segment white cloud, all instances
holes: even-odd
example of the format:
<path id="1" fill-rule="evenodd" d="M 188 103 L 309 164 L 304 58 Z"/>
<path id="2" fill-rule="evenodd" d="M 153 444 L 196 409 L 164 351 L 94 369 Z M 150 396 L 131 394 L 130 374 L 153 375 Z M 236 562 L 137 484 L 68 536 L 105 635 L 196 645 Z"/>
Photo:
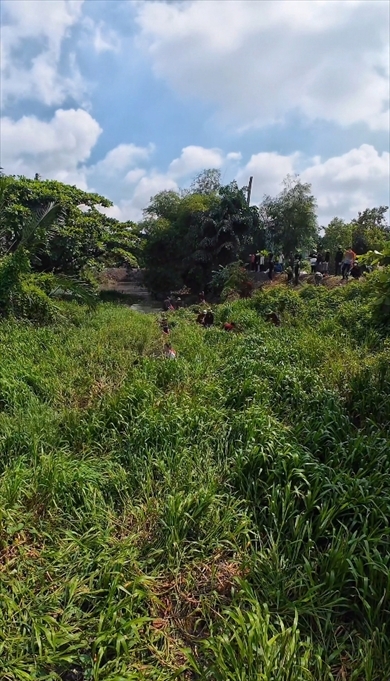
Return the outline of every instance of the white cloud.
<path id="1" fill-rule="evenodd" d="M 242 126 L 262 125 L 283 119 L 288 112 L 297 110 L 311 119 L 320 118 L 347 125 L 363 121 L 372 129 L 386 129 L 389 123 L 388 102 L 389 48 L 388 44 L 389 4 L 381 1 L 307 0 L 264 0 L 258 3 L 251 0 L 231 0 L 222 7 L 219 0 L 204 2 L 169 3 L 165 2 L 139 3 L 137 8 L 141 42 L 149 53 L 156 74 L 169 82 L 180 94 L 214 102 L 225 115 Z"/>
<path id="2" fill-rule="evenodd" d="M 120 200 L 112 207 L 107 209 L 103 209 L 106 214 L 119 220 L 124 221 L 128 220 L 137 221 L 141 219 L 143 210 L 149 203 L 152 196 L 161 191 L 166 190 L 170 190 L 177 191 L 179 188 L 175 180 L 170 177 L 167 174 L 157 173 L 153 171 L 151 173 L 142 177 L 136 186 L 133 195 L 131 199 Z"/>
<path id="3" fill-rule="evenodd" d="M 275 195 L 280 192 L 282 182 L 286 175 L 294 173 L 300 155 L 297 153 L 286 156 L 281 155 L 275 152 L 262 152 L 252 155 L 246 166 L 239 171 L 237 175 L 238 184 L 243 186 L 247 184 L 249 177 L 253 175 L 252 199 L 252 203 L 260 202 L 265 194 Z"/>
<path id="4" fill-rule="evenodd" d="M 185 177 L 197 171 L 201 171 L 205 168 L 219 168 L 222 166 L 224 159 L 223 153 L 218 149 L 209 149 L 199 146 L 188 146 L 183 148 L 180 157 L 173 160 L 169 166 L 169 173 L 174 177 Z"/>
<path id="5" fill-rule="evenodd" d="M 60 67 L 62 45 L 70 30 L 80 19 L 84 0 L 17 0 L 2 0 L 2 11 L 1 92 L 3 105 L 15 99 L 36 99 L 49 106 L 62 104 L 69 95 L 82 102 L 86 87 L 76 64 L 75 55 L 69 51 L 64 73 Z"/>
<path id="6" fill-rule="evenodd" d="M 94 47 L 97 53 L 100 53 L 109 51 L 118 52 L 120 48 L 120 41 L 119 37 L 115 31 L 106 27 L 101 21 L 95 28 L 94 33 L 93 41 Z"/>
<path id="7" fill-rule="evenodd" d="M 107 176 L 117 175 L 124 172 L 140 161 L 146 161 L 150 156 L 154 150 L 154 145 L 150 144 L 146 147 L 141 147 L 131 144 L 121 144 L 109 151 L 103 159 L 89 169 L 91 173 Z"/>
<path id="8" fill-rule="evenodd" d="M 390 156 L 388 152 L 379 153 L 372 145 L 365 144 L 339 156 L 332 157 L 324 161 L 318 156 L 305 161 L 302 154 L 298 153 L 286 156 L 273 152 L 263 152 L 253 155 L 249 161 L 237 174 L 237 179 L 240 185 L 246 184 L 250 175 L 253 177 L 252 204 L 260 203 L 264 194 L 277 195 L 282 189 L 282 182 L 287 174 L 300 173 L 301 180 L 312 184 L 312 191 L 317 200 L 320 224 L 326 224 L 335 216 L 350 219 L 366 208 L 390 203 L 389 189 L 390 169 Z"/>
<path id="9" fill-rule="evenodd" d="M 139 181 L 146 173 L 145 169 L 141 168 L 136 168 L 134 169 L 129 171 L 126 175 L 124 179 L 125 183 L 133 184 Z"/>
<path id="10" fill-rule="evenodd" d="M 364 144 L 359 147 L 339 156 L 330 158 L 323 162 L 318 162 L 306 168 L 301 174 L 302 180 L 312 184 L 313 193 L 317 197 L 319 214 L 323 224 L 329 221 L 332 217 L 337 216 L 348 219 L 356 216 L 357 212 L 366 208 L 385 204 L 390 205 L 389 187 L 390 171 L 390 155 L 387 151 L 379 154 L 373 146 Z"/>
<path id="11" fill-rule="evenodd" d="M 1 118 L 1 164 L 7 174 L 23 174 L 31 177 L 37 172 L 45 177 L 77 185 L 86 190 L 87 183 L 84 165 L 88 158 L 102 131 L 96 120 L 87 112 L 81 109 L 76 110 L 72 109 L 66 110 L 58 109 L 52 119 L 48 122 L 41 121 L 34 116 L 25 116 L 16 121 L 8 117 Z"/>

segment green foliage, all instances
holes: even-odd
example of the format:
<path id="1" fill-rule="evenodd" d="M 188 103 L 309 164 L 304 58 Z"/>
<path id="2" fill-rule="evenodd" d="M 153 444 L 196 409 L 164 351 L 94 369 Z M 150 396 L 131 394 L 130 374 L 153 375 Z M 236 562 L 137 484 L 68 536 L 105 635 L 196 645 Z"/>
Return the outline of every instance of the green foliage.
<path id="1" fill-rule="evenodd" d="M 46 206 L 39 207 L 36 212 L 31 215 L 24 225 L 18 236 L 17 243 L 12 243 L 7 252 L 0 260 L 0 316 L 11 315 L 42 323 L 54 320 L 56 310 L 49 296 L 57 293 L 70 294 L 75 298 L 91 307 L 95 305 L 96 298 L 91 288 L 71 277 L 47 274 L 31 275 L 31 262 L 40 250 L 42 243 L 50 243 L 52 236 L 54 223 L 61 224 L 62 220 L 62 209 L 58 205 L 51 203 Z M 10 222 L 6 201 L 6 195 L 11 182 L 10 178 L 0 177 L 0 241 L 5 245 L 10 229 Z"/>
<path id="2" fill-rule="evenodd" d="M 235 183 L 225 186 L 218 186 L 218 191 L 214 191 L 213 177 L 208 178 L 207 173 L 196 180 L 192 190 L 181 194 L 171 191 L 162 192 L 156 195 L 144 212 L 145 219 L 140 226 L 140 234 L 143 234 L 144 244 L 140 258 L 146 269 L 145 280 L 148 287 L 154 292 L 167 292 L 180 288 L 184 285 L 196 290 L 201 290 L 210 282 L 212 271 L 221 265 L 225 266 L 236 260 L 247 238 L 253 231 L 258 222 L 257 209 L 248 207 L 244 193 Z"/>
<path id="3" fill-rule="evenodd" d="M 214 272 L 211 281 L 211 287 L 214 292 L 221 295 L 223 300 L 231 296 L 238 295 L 241 297 L 245 298 L 250 296 L 254 287 L 253 282 L 247 270 L 240 261 L 238 261 L 224 267 L 220 266 L 219 270 Z"/>
<path id="4" fill-rule="evenodd" d="M 32 263 L 34 269 L 40 271 L 54 271 L 63 273 L 78 274 L 92 258 L 103 264 L 116 265 L 134 261 L 135 255 L 139 242 L 132 223 L 122 224 L 99 211 L 96 207 L 108 207 L 113 204 L 101 195 L 85 192 L 75 187 L 51 180 L 33 180 L 23 177 L 3 176 L 1 180 L 2 208 L 0 248 L 0 254 L 12 251 L 21 243 L 22 236 L 27 239 L 30 233 L 40 240 L 39 258 L 35 258 Z M 115 254 L 111 251 L 118 248 L 124 250 L 127 256 L 120 252 Z M 39 217 L 40 229 L 35 225 Z"/>
<path id="5" fill-rule="evenodd" d="M 344 250 L 352 246 L 353 250 L 359 255 L 365 254 L 370 251 L 381 251 L 386 248 L 390 241 L 390 229 L 386 222 L 385 215 L 388 209 L 385 205 L 377 208 L 368 209 L 359 213 L 357 218 L 348 223 L 336 217 L 329 224 L 324 230 L 324 234 L 320 241 L 320 245 L 323 250 L 329 250 L 333 258 L 339 246 Z"/>
<path id="6" fill-rule="evenodd" d="M 352 231 L 353 233 L 352 225 L 339 218 L 335 217 L 330 221 L 328 225 L 324 230 L 324 234 L 320 241 L 320 246 L 324 251 L 329 250 L 333 261 L 339 245 L 344 251 L 352 245 Z"/>
<path id="7" fill-rule="evenodd" d="M 282 252 L 286 255 L 290 255 L 298 249 L 313 247 L 317 240 L 317 230 L 316 203 L 315 199 L 311 192 L 311 184 L 304 183 L 297 177 L 287 176 L 282 192 L 275 198 L 269 196 L 265 197 L 260 207 L 260 223 L 266 236 L 267 244 L 270 250 L 274 252 Z"/>
<path id="8" fill-rule="evenodd" d="M 390 561 L 389 556 L 390 476 L 389 472 L 390 364 L 388 329 L 383 324 L 372 338 L 373 307 L 379 270 L 365 280 L 330 290 L 308 285 L 293 290 L 282 286 L 260 290 L 251 298 L 228 302 L 215 308 L 216 328 L 201 329 L 190 310 L 176 311 L 170 339 L 179 356 L 175 363 L 163 358 L 161 332 L 154 316 L 135 313 L 127 307 L 101 303 L 90 315 L 85 307 L 56 300 L 59 314 L 54 325 L 34 325 L 9 318 L 0 322 L 0 678 L 9 681 L 52 679 L 170 681 L 174 678 L 259 681 L 381 681 L 390 678 Z M 240 323 L 241 334 L 227 334 L 219 326 L 225 318 Z M 277 329 L 263 319 L 269 308 L 278 311 L 283 321 Z M 27 272 L 17 280 L 35 296 L 32 275 Z M 53 283 L 48 276 L 42 283 L 48 294 Z"/>

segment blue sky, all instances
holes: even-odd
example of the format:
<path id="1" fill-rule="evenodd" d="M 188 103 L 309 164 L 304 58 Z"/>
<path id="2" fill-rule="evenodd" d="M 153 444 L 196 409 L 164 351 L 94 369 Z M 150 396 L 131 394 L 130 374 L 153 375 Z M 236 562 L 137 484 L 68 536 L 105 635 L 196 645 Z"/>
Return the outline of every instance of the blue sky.
<path id="1" fill-rule="evenodd" d="M 1 164 L 7 172 L 32 176 L 34 172 L 104 194 L 114 202 L 111 214 L 121 219 L 138 219 L 151 196 L 158 191 L 185 186 L 205 167 L 219 167 L 225 182 L 235 178 L 242 184 L 253 174 L 253 202 L 260 202 L 264 193 L 277 194 L 287 173 L 298 173 L 311 184 L 317 199 L 321 225 L 336 215 L 347 219 L 367 207 L 389 203 L 389 3 L 385 1 L 337 0 L 189 0 L 184 2 L 108 0 L 2 0 Z"/>

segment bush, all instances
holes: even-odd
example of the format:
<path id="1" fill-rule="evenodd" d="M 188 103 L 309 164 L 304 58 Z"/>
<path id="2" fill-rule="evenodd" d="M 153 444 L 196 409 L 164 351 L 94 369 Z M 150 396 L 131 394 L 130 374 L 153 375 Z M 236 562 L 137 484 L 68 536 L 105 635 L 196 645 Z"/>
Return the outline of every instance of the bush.
<path id="1" fill-rule="evenodd" d="M 30 280 L 28 279 L 21 282 L 20 288 L 12 294 L 11 310 L 13 315 L 19 318 L 22 318 L 39 323 L 48 323 L 53 321 L 58 315 L 58 309 L 53 303 L 45 291 Z"/>

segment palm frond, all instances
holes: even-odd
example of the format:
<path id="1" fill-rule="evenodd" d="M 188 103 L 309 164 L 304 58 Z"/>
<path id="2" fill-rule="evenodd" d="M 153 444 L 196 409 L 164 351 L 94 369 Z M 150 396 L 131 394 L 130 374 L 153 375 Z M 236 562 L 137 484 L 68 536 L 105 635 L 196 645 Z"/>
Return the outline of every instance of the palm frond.
<path id="1" fill-rule="evenodd" d="M 47 206 L 38 209 L 24 227 L 22 233 L 18 246 L 18 248 L 27 248 L 30 250 L 37 247 L 43 236 L 50 237 L 50 232 L 53 231 L 53 227 L 54 223 L 62 219 L 62 207 L 58 204 L 54 202 L 50 202 Z"/>
<path id="2" fill-rule="evenodd" d="M 96 295 L 88 284 L 74 277 L 59 274 L 54 277 L 54 287 L 50 293 L 50 297 L 60 297 L 64 295 L 70 294 L 75 298 L 89 307 L 92 308 L 96 307 L 98 300 Z"/>

